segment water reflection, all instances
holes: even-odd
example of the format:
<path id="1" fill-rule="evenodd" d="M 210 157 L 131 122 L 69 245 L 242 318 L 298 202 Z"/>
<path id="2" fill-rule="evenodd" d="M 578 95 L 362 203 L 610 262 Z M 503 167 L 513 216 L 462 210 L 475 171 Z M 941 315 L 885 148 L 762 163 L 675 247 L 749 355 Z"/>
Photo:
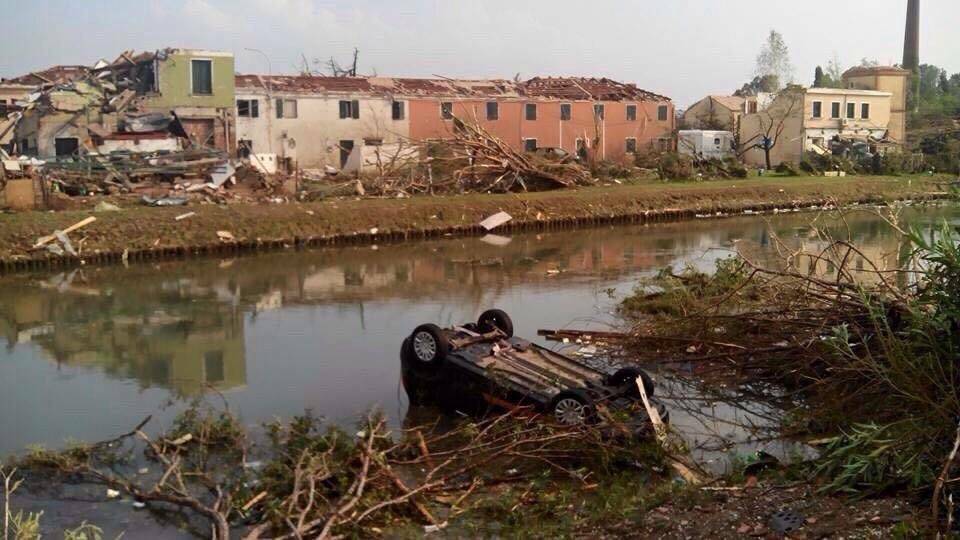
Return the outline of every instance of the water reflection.
<path id="1" fill-rule="evenodd" d="M 615 297 L 631 291 L 638 277 L 667 265 L 691 264 L 708 270 L 736 244 L 758 258 L 769 257 L 778 245 L 762 219 L 753 218 L 520 235 L 511 238 L 457 239 L 402 245 L 278 253 L 225 260 L 204 260 L 124 267 L 86 268 L 61 273 L 12 276 L 0 279 L 0 407 L 15 414 L 0 415 L 0 455 L 37 442 L 59 445 L 67 437 L 91 440 L 121 432 L 171 398 L 179 403 L 211 387 L 223 392 L 249 423 L 298 413 L 309 407 L 330 418 L 347 421 L 371 405 L 381 404 L 396 422 L 403 417 L 396 348 L 415 324 L 430 321 L 448 325 L 474 319 L 480 311 L 496 305 L 511 312 L 521 335 L 533 336 L 537 328 L 608 322 Z M 903 249 L 881 220 L 862 214 L 832 226 L 850 231 L 866 247 L 868 256 L 897 258 Z M 789 245 L 820 242 L 807 227 L 811 215 L 772 216 L 773 235 Z M 953 210 L 940 210 L 922 218 L 953 214 Z"/>

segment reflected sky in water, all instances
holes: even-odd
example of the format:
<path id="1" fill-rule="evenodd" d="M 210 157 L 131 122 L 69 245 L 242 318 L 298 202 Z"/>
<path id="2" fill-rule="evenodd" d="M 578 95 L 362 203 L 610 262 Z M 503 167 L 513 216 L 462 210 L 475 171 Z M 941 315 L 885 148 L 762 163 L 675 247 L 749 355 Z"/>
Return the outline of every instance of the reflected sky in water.
<path id="1" fill-rule="evenodd" d="M 123 433 L 151 413 L 163 424 L 208 387 L 220 391 L 248 425 L 309 410 L 335 421 L 349 423 L 371 406 L 380 406 L 395 423 L 403 419 L 407 403 L 399 384 L 398 348 L 402 338 L 421 322 L 460 323 L 474 319 L 484 309 L 495 306 L 511 312 L 519 335 L 534 336 L 538 328 L 601 326 L 613 321 L 614 299 L 630 292 L 639 278 L 667 265 L 712 268 L 716 259 L 729 255 L 735 243 L 760 258 L 770 255 L 773 244 L 767 222 L 758 216 L 671 224 L 434 241 L 414 244 L 277 253 L 230 259 L 211 259 L 120 267 L 86 268 L 57 273 L 0 277 L 0 456 L 39 443 L 56 447 L 71 439 L 93 441 Z M 861 213 L 848 217 L 849 228 L 871 257 L 896 257 L 902 247 L 878 218 Z M 792 244 L 817 242 L 809 233 L 810 214 L 767 216 L 777 236 Z M 947 208 L 910 213 L 911 220 L 924 222 L 960 214 Z"/>

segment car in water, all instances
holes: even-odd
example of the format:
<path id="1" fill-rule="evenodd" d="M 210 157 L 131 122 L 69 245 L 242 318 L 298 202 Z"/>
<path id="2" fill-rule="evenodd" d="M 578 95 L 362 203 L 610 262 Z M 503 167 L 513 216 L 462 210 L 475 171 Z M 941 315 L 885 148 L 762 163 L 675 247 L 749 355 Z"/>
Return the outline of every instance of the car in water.
<path id="1" fill-rule="evenodd" d="M 412 405 L 433 403 L 477 410 L 478 405 L 503 409 L 530 408 L 564 425 L 591 423 L 598 419 L 598 406 L 612 411 L 629 411 L 636 428 L 649 433 L 650 423 L 637 381 L 641 380 L 646 394 L 666 422 L 667 413 L 663 405 L 653 400 L 655 385 L 651 376 L 637 366 L 629 366 L 607 373 L 549 349 L 515 336 L 512 319 L 503 310 L 493 309 L 482 313 L 476 322 L 448 328 L 429 323 L 417 326 L 403 342 L 401 349 L 402 381 Z"/>

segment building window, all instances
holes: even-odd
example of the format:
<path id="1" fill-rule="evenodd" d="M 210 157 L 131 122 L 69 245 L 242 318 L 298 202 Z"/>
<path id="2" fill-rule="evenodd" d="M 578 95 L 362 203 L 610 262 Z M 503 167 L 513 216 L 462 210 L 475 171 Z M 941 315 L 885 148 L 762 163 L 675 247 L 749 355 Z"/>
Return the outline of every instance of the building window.
<path id="1" fill-rule="evenodd" d="M 533 138 L 524 139 L 524 151 L 529 152 L 534 152 L 538 149 L 537 143 L 537 139 Z"/>
<path id="2" fill-rule="evenodd" d="M 339 115 L 340 119 L 359 119 L 359 100 L 341 100 L 339 103 Z"/>
<path id="3" fill-rule="evenodd" d="M 603 104 L 594 104 L 594 110 L 595 118 L 598 119 L 603 120 L 605 116 L 605 109 Z"/>
<path id="4" fill-rule="evenodd" d="M 243 99 L 237 99 L 237 113 L 239 117 L 255 118 L 259 118 L 259 100 L 255 99 L 251 100 Z"/>
<path id="5" fill-rule="evenodd" d="M 666 105 L 660 105 L 658 108 L 658 121 L 664 122 L 668 120 L 669 111 L 669 107 Z"/>
<path id="6" fill-rule="evenodd" d="M 68 157 L 77 154 L 79 149 L 79 142 L 77 138 L 72 137 L 70 138 L 55 138 L 55 153 L 57 157 Z"/>
<path id="7" fill-rule="evenodd" d="M 529 121 L 533 121 L 537 120 L 537 105 L 532 103 L 525 104 L 525 119 Z"/>
<path id="8" fill-rule="evenodd" d="M 486 102 L 486 120 L 499 120 L 499 103 L 495 102 Z"/>
<path id="9" fill-rule="evenodd" d="M 636 153 L 637 149 L 637 139 L 630 137 L 632 138 L 626 138 L 625 142 L 626 152 L 629 153 Z"/>
<path id="10" fill-rule="evenodd" d="M 560 121 L 568 121 L 572 119 L 572 105 L 568 103 L 561 103 L 560 106 Z"/>
<path id="11" fill-rule="evenodd" d="M 758 103 L 755 101 L 750 101 L 748 104 L 748 114 L 754 114 L 758 112 Z"/>
<path id="12" fill-rule="evenodd" d="M 870 104 L 868 103 L 862 103 L 861 106 L 861 118 L 864 119 L 869 119 L 870 117 Z"/>
<path id="13" fill-rule="evenodd" d="M 721 146 L 721 138 L 717 137 L 715 137 L 714 140 L 714 146 L 718 148 Z"/>
<path id="14" fill-rule="evenodd" d="M 453 118 L 453 106 L 452 102 L 441 102 L 441 116 L 443 120 L 449 120 Z"/>
<path id="15" fill-rule="evenodd" d="M 637 121 L 637 106 L 632 104 L 626 106 L 626 121 Z"/>
<path id="16" fill-rule="evenodd" d="M 278 119 L 283 118 L 297 118 L 298 114 L 297 100 L 277 98 L 275 103 L 276 107 L 276 116 Z"/>
<path id="17" fill-rule="evenodd" d="M 392 112 L 392 120 L 405 120 L 405 109 L 404 102 L 400 101 L 393 101 L 391 106 Z"/>
<path id="18" fill-rule="evenodd" d="M 814 101 L 812 104 L 812 117 L 816 119 L 822 118 L 822 102 L 818 101 Z"/>
<path id="19" fill-rule="evenodd" d="M 238 140 L 237 156 L 242 159 L 249 158 L 253 151 L 253 140 L 245 139 Z"/>
<path id="20" fill-rule="evenodd" d="M 839 119 L 841 116 L 841 102 L 832 102 L 831 111 L 831 119 Z"/>
<path id="21" fill-rule="evenodd" d="M 856 110 L 856 104 L 854 103 L 848 103 L 846 109 L 846 118 L 850 119 L 854 119 L 855 118 Z"/>
<path id="22" fill-rule="evenodd" d="M 192 94 L 197 95 L 213 95 L 212 78 L 212 60 L 191 59 L 192 83 Z"/>

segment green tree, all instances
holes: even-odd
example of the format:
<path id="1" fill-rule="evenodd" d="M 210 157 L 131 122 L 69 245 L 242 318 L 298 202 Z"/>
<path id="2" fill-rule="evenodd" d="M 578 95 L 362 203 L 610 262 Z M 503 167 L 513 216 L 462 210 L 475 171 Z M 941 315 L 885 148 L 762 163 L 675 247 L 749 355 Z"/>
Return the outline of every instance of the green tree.
<path id="1" fill-rule="evenodd" d="M 815 70 L 815 75 L 813 85 L 814 88 L 821 88 L 825 87 L 825 75 L 824 71 L 822 67 L 818 65 Z"/>
<path id="2" fill-rule="evenodd" d="M 756 59 L 755 75 L 759 77 L 772 76 L 776 77 L 777 86 L 776 90 L 781 89 L 783 84 L 789 84 L 793 82 L 793 67 L 790 60 L 789 50 L 781 34 L 775 30 L 771 30 Z"/>
<path id="3" fill-rule="evenodd" d="M 734 95 L 742 97 L 755 96 L 762 92 L 770 93 L 774 93 L 778 91 L 780 87 L 779 79 L 775 75 L 756 76 L 752 81 L 743 85 L 740 89 L 735 91 Z"/>

